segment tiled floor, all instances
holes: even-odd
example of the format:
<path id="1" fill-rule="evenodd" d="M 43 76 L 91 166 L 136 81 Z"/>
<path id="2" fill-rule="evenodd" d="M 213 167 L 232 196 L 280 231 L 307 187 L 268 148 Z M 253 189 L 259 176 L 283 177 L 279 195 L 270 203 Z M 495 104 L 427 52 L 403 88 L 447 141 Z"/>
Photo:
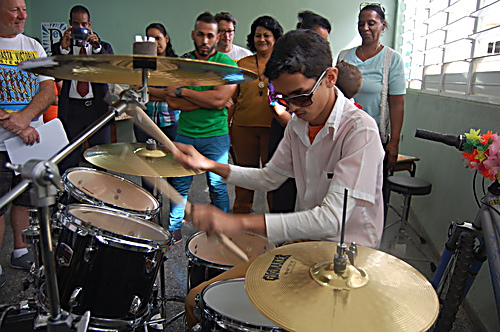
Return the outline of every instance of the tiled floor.
<path id="1" fill-rule="evenodd" d="M 191 225 L 184 225 L 183 230 L 184 241 L 180 244 L 175 246 L 168 251 L 165 266 L 165 280 L 167 297 L 183 297 L 186 292 L 187 268 L 188 260 L 185 251 L 185 246 L 190 236 L 197 232 Z M 8 260 L 12 246 L 12 234 L 9 222 L 8 224 L 0 259 L 8 279 L 6 285 L 0 289 L 0 306 L 7 304 L 17 304 L 21 301 L 33 296 L 32 288 L 24 291 L 22 287 L 22 280 L 28 277 L 28 273 L 10 268 Z M 394 225 L 385 231 L 382 245 L 380 249 L 397 256 L 404 256 L 412 258 L 425 259 L 430 255 L 425 245 L 421 245 L 417 237 L 409 231 L 412 241 L 405 237 L 401 243 L 392 244 L 399 229 L 399 225 Z M 191 189 L 191 201 L 197 203 L 207 203 L 209 199 L 204 175 L 197 176 Z M 474 331 L 465 314 L 461 312 L 457 323 L 452 331 L 458 332 L 467 331 Z M 429 262 L 409 260 L 407 261 L 428 278 L 432 275 Z M 264 195 L 258 192 L 255 200 L 254 209 L 256 213 L 264 213 L 267 208 Z M 183 310 L 183 304 L 174 301 L 168 303 L 167 307 L 171 317 Z M 167 327 L 165 331 L 183 331 L 182 317 Z M 400 210 L 401 199 L 393 194 L 391 201 L 396 210 Z M 398 220 L 398 215 L 390 209 L 388 224 Z M 234 188 L 229 188 L 231 198 L 234 198 Z M 122 264 L 127 264 L 126 257 Z M 137 181 L 133 176 L 128 178 Z M 417 247 L 422 249 L 417 251 Z"/>

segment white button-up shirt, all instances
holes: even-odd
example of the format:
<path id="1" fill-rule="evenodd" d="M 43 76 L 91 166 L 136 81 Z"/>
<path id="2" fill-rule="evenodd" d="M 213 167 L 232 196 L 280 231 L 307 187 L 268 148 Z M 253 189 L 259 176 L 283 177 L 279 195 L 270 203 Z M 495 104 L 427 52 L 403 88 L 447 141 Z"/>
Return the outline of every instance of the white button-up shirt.
<path id="1" fill-rule="evenodd" d="M 384 153 L 375 121 L 367 114 L 360 110 L 337 89 L 337 99 L 333 109 L 325 125 L 317 135 L 311 145 L 308 135 L 308 122 L 295 117 L 290 120 L 285 131 L 284 137 L 269 163 L 262 169 L 245 168 L 232 165 L 226 182 L 253 190 L 268 191 L 276 189 L 289 177 L 295 177 L 301 211 L 284 214 L 265 214 L 267 236 L 270 241 L 276 243 L 300 239 L 326 240 L 339 241 L 344 199 L 344 189 L 348 188 L 348 201 L 346 215 L 345 240 L 377 249 L 380 243 L 383 227 L 382 173 Z"/>

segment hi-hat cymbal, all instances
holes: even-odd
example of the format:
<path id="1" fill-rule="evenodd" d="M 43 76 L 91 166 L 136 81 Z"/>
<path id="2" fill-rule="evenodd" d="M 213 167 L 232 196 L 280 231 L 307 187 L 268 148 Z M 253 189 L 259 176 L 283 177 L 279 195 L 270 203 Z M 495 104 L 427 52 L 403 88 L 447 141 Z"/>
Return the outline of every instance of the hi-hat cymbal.
<path id="1" fill-rule="evenodd" d="M 238 84 L 254 80 L 258 77 L 254 72 L 233 66 L 198 60 L 165 57 L 138 55 L 117 55 L 104 54 L 100 55 L 60 55 L 44 58 L 39 58 L 25 61 L 19 64 L 18 68 L 36 73 L 62 79 L 103 83 L 142 85 L 142 68 L 148 68 L 148 85 L 155 86 L 207 86 L 227 84 Z"/>
<path id="2" fill-rule="evenodd" d="M 406 263 L 392 256 L 376 250 L 358 246 L 358 254 L 355 260 L 356 268 L 348 263 L 350 274 L 339 277 L 325 274 L 321 277 L 315 275 L 320 269 L 314 268 L 324 261 L 326 266 L 333 262 L 337 242 L 306 242 L 283 246 L 263 254 L 254 261 L 246 273 L 245 286 L 249 298 L 260 312 L 270 320 L 286 330 L 299 331 L 424 331 L 431 327 L 437 316 L 439 307 L 437 295 L 429 282 L 416 270 Z"/>
<path id="3" fill-rule="evenodd" d="M 180 165 L 166 149 L 160 146 L 153 150 L 147 150 L 145 143 L 114 143 L 94 146 L 86 150 L 84 154 L 85 159 L 94 165 L 117 172 L 131 175 L 155 177 L 174 177 L 187 176 L 197 174 L 193 171 L 187 170 Z M 151 167 L 139 167 L 135 158 L 139 158 Z"/>

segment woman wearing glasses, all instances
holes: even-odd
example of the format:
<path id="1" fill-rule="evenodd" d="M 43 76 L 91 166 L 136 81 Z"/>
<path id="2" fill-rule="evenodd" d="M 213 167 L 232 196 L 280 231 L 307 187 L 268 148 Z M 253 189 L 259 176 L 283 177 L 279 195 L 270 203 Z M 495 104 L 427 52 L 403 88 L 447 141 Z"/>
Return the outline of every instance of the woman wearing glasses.
<path id="1" fill-rule="evenodd" d="M 387 28 L 387 24 L 385 16 L 385 9 L 379 4 L 372 4 L 362 3 L 358 18 L 358 31 L 362 39 L 362 45 L 340 52 L 338 61 L 343 60 L 354 65 L 360 69 L 363 75 L 363 83 L 361 89 L 355 98 L 365 111 L 375 119 L 378 125 L 382 142 L 385 148 L 384 187 L 388 172 L 395 165 L 398 155 L 398 149 L 404 114 L 404 98 L 406 91 L 406 86 L 403 63 L 401 55 L 390 48 L 381 44 L 380 37 Z M 384 199 L 388 191 L 384 189 Z"/>
<path id="2" fill-rule="evenodd" d="M 260 164 L 265 165 L 268 160 L 268 151 L 269 133 L 272 115 L 268 101 L 268 80 L 264 75 L 264 70 L 273 50 L 275 42 L 283 33 L 282 27 L 273 17 L 263 16 L 256 19 L 251 26 L 251 31 L 247 38 L 248 46 L 255 54 L 238 60 L 238 66 L 258 73 L 258 80 L 239 85 L 233 97 L 235 104 L 232 119 L 231 129 L 232 145 L 235 157 L 235 165 L 258 168 Z M 235 200 L 233 208 L 233 213 L 250 213 L 253 205 L 254 190 L 235 187 Z"/>

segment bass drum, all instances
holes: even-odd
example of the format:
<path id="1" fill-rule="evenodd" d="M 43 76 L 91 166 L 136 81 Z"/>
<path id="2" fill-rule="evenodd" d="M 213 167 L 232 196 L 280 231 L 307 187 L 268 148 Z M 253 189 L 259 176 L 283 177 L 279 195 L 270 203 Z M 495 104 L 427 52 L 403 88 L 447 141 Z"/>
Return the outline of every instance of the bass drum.
<path id="1" fill-rule="evenodd" d="M 97 206 L 109 207 L 120 211 L 130 216 L 149 220 L 155 218 L 159 211 L 160 205 L 154 196 L 141 187 L 126 179 L 109 173 L 99 171 L 89 168 L 78 167 L 68 169 L 64 174 L 62 179 L 66 192 L 80 203 L 89 204 Z M 71 201 L 62 203 L 65 205 L 76 202 Z"/>
<path id="2" fill-rule="evenodd" d="M 130 217 L 112 209 L 87 205 L 69 205 L 62 215 L 62 229 L 56 249 L 56 268 L 62 309 L 82 316 L 88 309 L 94 321 L 111 322 L 115 320 L 132 321 L 144 315 L 149 309 L 148 304 L 163 255 L 171 241 L 171 234 L 159 226 L 147 221 Z"/>
<path id="3" fill-rule="evenodd" d="M 198 232 L 189 238 L 186 244 L 186 254 L 188 257 L 188 291 L 205 281 L 207 281 L 236 265 L 242 262 L 240 258 L 226 248 L 223 244 L 212 238 L 208 238 L 206 232 Z M 266 252 L 275 248 L 275 245 L 271 243 L 264 237 L 250 232 L 246 232 L 229 237 L 234 243 L 246 253 L 249 259 L 256 257 Z"/>

